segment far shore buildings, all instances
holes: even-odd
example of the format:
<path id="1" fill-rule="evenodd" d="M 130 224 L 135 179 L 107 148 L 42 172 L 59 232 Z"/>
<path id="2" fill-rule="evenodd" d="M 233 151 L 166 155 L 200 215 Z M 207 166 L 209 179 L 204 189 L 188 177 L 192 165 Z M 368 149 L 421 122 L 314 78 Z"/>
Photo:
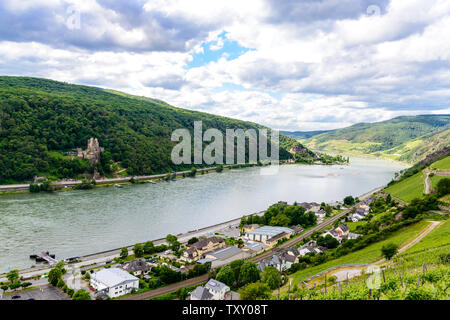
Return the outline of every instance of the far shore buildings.
<path id="1" fill-rule="evenodd" d="M 205 254 L 211 251 L 225 247 L 226 243 L 223 239 L 215 237 L 210 237 L 199 241 L 189 246 L 187 250 L 182 253 L 181 259 L 190 262 L 196 261 L 202 258 L 204 254 Z"/>
<path id="2" fill-rule="evenodd" d="M 134 290 L 139 290 L 139 280 L 138 278 L 123 270 L 118 268 L 109 268 L 107 269 L 103 269 L 99 271 L 92 274 L 90 280 L 90 285 L 96 290 L 98 295 L 105 295 L 111 298 L 115 298 L 130 293 Z"/>

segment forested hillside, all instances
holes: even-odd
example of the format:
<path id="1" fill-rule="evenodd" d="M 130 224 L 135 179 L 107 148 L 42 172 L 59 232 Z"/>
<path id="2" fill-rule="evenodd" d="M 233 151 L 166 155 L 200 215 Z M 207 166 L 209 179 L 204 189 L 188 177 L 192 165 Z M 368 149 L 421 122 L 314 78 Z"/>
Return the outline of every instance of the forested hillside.
<path id="1" fill-rule="evenodd" d="M 100 145 L 105 148 L 105 157 L 118 164 L 130 175 L 159 173 L 188 168 L 174 165 L 170 160 L 170 153 L 175 143 L 169 140 L 174 129 L 183 128 L 192 129 L 194 121 L 203 121 L 203 129 L 216 128 L 224 132 L 226 128 L 236 129 L 263 128 L 257 124 L 173 107 L 159 100 L 142 97 L 137 97 L 110 90 L 64 83 L 50 80 L 20 77 L 0 77 L 0 183 L 10 183 L 27 180 L 36 175 L 50 175 L 57 178 L 72 177 L 93 170 L 87 160 L 64 156 L 64 152 L 70 151 L 77 147 L 85 149 L 87 141 L 90 137 L 98 138 Z M 286 136 L 280 134 L 280 159 L 293 157 L 287 150 L 298 142 Z"/>
<path id="2" fill-rule="evenodd" d="M 362 154 L 370 154 L 376 156 L 397 160 L 409 163 L 415 163 L 423 159 L 426 155 L 439 150 L 450 145 L 449 133 L 450 127 L 450 115 L 421 115 L 419 116 L 404 116 L 398 117 L 385 121 L 374 123 L 361 123 L 345 128 L 334 130 L 314 136 L 303 141 L 305 145 L 314 150 L 322 150 L 355 155 Z"/>

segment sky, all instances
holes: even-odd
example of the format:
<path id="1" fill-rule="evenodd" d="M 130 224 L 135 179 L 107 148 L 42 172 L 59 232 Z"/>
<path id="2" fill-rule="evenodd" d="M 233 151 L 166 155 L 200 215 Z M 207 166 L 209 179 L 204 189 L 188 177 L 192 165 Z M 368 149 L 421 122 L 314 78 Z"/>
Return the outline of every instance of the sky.
<path id="1" fill-rule="evenodd" d="M 149 0 L 114 1 L 110 0 L 1 0 L 0 5 L 0 75 L 39 77 L 118 90 L 133 94 L 160 99 L 175 106 L 251 121 L 281 130 L 303 131 L 341 128 L 355 123 L 381 121 L 402 115 L 450 114 L 450 0 L 315 0 L 293 1 L 271 0 Z"/>

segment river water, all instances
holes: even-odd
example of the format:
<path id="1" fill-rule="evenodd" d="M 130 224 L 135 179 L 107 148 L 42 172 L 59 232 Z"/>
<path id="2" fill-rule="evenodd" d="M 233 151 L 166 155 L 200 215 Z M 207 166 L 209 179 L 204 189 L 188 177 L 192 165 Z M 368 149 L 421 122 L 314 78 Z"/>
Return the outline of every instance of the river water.
<path id="1" fill-rule="evenodd" d="M 34 263 L 28 258 L 30 254 L 46 250 L 56 254 L 57 259 L 88 254 L 163 237 L 169 233 L 176 234 L 212 225 L 266 209 L 269 205 L 278 201 L 297 202 L 309 201 L 322 202 L 332 202 L 343 199 L 347 195 L 358 196 L 390 181 L 395 172 L 405 168 L 400 165 L 380 160 L 352 158 L 349 166 L 291 165 L 282 165 L 275 175 L 261 175 L 260 168 L 236 169 L 168 182 L 128 186 L 121 188 L 102 188 L 85 191 L 81 190 L 44 194 L 0 195 L 0 272 L 6 271 L 10 268 L 27 268 Z"/>

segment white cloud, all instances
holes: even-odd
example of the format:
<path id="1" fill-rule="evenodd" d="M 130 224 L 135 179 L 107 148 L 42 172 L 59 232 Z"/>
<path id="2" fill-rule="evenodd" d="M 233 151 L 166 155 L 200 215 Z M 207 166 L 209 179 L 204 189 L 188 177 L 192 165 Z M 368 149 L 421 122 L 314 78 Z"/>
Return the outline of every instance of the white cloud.
<path id="1" fill-rule="evenodd" d="M 162 99 L 174 105 L 256 122 L 280 129 L 307 130 L 336 128 L 358 122 L 383 120 L 399 115 L 449 112 L 450 91 L 450 1 L 391 0 L 386 6 L 381 5 L 388 0 L 373 1 L 380 6 L 380 16 L 365 13 L 369 2 L 360 0 L 359 7 L 353 7 L 346 1 L 327 0 L 319 4 L 311 1 L 282 3 L 265 0 L 233 0 L 220 2 L 203 0 L 179 1 L 136 1 L 128 3 L 119 3 L 103 0 L 75 1 L 8 1 L 3 3 L 7 19 L 19 19 L 17 28 L 11 31 L 4 27 L 0 33 L 0 73 L 37 76 L 116 89 Z M 211 51 L 223 50 L 224 41 L 235 41 L 241 46 L 252 49 L 233 60 L 229 52 L 223 52 L 220 59 L 195 68 L 186 68 L 194 54 L 208 54 L 202 45 L 206 43 Z M 82 29 L 74 32 L 64 27 L 67 17 L 66 6 L 74 3 L 81 13 Z M 36 18 L 39 25 L 27 20 L 27 15 L 42 9 L 45 14 Z M 219 36 L 226 30 L 226 40 Z"/>

